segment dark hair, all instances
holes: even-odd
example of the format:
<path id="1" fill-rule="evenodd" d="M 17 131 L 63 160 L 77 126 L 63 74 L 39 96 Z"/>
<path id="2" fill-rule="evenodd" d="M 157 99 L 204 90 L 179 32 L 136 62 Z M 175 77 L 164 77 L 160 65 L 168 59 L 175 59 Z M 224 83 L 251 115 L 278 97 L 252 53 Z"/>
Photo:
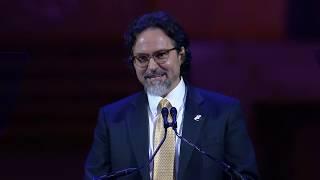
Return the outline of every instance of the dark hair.
<path id="1" fill-rule="evenodd" d="M 125 39 L 125 43 L 127 50 L 129 54 L 129 63 L 132 64 L 132 59 L 131 61 L 132 53 L 132 49 L 136 41 L 137 36 L 143 31 L 149 28 L 159 28 L 165 32 L 167 36 L 171 38 L 174 42 L 175 47 L 180 51 L 183 46 L 185 50 L 184 61 L 180 68 L 180 75 L 185 76 L 188 71 L 189 71 L 190 67 L 190 62 L 192 57 L 189 48 L 189 40 L 185 32 L 175 19 L 165 12 L 160 11 L 158 12 L 154 12 L 147 14 L 141 16 L 134 20 L 132 24 L 129 27 L 127 32 L 124 37 Z"/>

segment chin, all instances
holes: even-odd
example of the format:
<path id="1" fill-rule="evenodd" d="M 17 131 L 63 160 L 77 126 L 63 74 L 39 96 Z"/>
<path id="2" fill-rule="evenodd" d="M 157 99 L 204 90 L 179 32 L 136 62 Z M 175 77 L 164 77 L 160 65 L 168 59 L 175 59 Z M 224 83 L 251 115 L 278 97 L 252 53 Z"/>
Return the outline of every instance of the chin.
<path id="1" fill-rule="evenodd" d="M 144 86 L 146 92 L 152 95 L 159 96 L 164 96 L 168 94 L 169 92 L 170 87 L 171 83 L 171 82 L 167 80 L 163 82 L 160 82 L 153 84 L 146 83 Z"/>

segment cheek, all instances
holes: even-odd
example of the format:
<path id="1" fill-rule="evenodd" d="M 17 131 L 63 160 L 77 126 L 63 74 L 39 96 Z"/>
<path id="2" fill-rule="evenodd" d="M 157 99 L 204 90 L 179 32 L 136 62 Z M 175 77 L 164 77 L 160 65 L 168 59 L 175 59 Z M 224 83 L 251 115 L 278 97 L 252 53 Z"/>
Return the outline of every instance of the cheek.
<path id="1" fill-rule="evenodd" d="M 174 76 L 175 74 L 179 74 L 180 70 L 180 63 L 175 63 L 169 62 L 171 63 L 166 63 L 161 65 L 160 68 L 164 70 L 168 73 L 169 76 Z"/>
<path id="2" fill-rule="evenodd" d="M 139 80 L 143 80 L 144 78 L 143 79 L 144 74 L 144 71 L 137 69 L 135 69 L 136 75 L 137 76 Z"/>
<path id="3" fill-rule="evenodd" d="M 175 73 L 179 73 L 180 71 L 181 64 L 177 62 L 177 63 L 172 64 L 172 71 Z"/>

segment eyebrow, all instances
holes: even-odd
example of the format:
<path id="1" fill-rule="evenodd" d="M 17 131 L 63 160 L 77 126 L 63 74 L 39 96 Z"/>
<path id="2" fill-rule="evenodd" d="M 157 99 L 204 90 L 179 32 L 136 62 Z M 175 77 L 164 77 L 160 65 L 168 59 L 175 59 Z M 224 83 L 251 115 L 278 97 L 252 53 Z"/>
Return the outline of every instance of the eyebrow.
<path id="1" fill-rule="evenodd" d="M 149 53 L 139 52 L 137 53 L 135 54 L 137 55 L 151 55 Z M 163 51 L 166 51 L 168 49 L 160 49 L 151 53 L 152 54 Z"/>
<path id="2" fill-rule="evenodd" d="M 141 55 L 151 55 L 147 53 L 136 53 L 136 55 L 134 56 Z"/>

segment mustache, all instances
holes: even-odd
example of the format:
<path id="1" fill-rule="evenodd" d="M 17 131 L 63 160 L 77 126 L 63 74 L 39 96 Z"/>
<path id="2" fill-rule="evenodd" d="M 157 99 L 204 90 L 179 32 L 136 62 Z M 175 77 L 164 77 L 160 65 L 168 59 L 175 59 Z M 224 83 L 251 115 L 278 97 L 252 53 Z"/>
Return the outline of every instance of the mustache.
<path id="1" fill-rule="evenodd" d="M 152 78 L 164 75 L 165 73 L 166 75 L 166 72 L 162 70 L 155 70 L 157 71 L 153 71 L 149 72 L 151 71 L 145 72 L 144 77 L 145 79 L 150 78 Z"/>

